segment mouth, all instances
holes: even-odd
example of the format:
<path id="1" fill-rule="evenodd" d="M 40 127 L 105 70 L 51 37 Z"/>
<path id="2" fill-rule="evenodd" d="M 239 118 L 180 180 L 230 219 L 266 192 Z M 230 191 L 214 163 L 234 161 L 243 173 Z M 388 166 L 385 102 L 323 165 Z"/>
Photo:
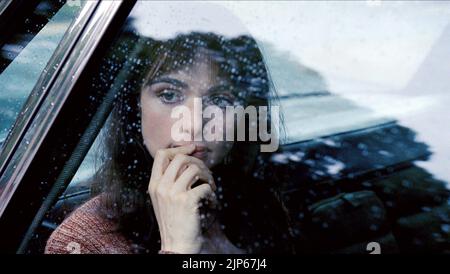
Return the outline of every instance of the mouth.
<path id="1" fill-rule="evenodd" d="M 203 160 L 205 160 L 207 156 L 210 151 L 208 148 L 208 147 L 201 145 L 197 145 L 196 143 L 195 147 L 196 146 L 193 152 L 189 154 L 189 155 L 197 158 Z M 174 145 L 171 147 L 178 147 L 186 145 L 189 145 L 187 144 L 183 144 L 181 145 Z"/>
<path id="2" fill-rule="evenodd" d="M 207 153 L 207 151 L 203 151 L 199 152 L 195 151 L 189 155 L 199 159 L 204 160 L 206 159 L 208 151 Z"/>
<path id="3" fill-rule="evenodd" d="M 208 148 L 204 146 L 202 146 L 196 145 L 196 147 L 195 149 L 190 155 L 199 159 L 204 160 L 206 159 L 208 152 Z"/>

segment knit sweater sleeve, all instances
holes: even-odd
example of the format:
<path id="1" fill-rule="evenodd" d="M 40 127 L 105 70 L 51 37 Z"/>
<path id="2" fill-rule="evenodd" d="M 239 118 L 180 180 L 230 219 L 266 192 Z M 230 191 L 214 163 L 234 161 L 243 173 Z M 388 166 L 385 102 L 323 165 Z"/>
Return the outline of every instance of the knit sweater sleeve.
<path id="1" fill-rule="evenodd" d="M 63 222 L 51 235 L 47 242 L 45 249 L 45 254 L 124 254 L 131 253 L 131 246 L 124 236 L 115 230 L 115 223 L 105 217 L 101 216 L 98 210 L 100 203 L 99 197 L 97 196 L 84 204 L 76 210 L 67 218 Z"/>

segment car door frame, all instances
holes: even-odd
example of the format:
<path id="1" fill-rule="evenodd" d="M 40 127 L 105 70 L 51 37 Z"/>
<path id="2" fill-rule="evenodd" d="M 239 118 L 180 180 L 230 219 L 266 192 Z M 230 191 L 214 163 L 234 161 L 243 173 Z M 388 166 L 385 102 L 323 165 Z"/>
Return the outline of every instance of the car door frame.
<path id="1" fill-rule="evenodd" d="M 63 168 L 74 155 L 79 159 L 84 159 L 85 153 L 74 151 L 92 119 L 92 115 L 99 106 L 105 94 L 89 94 L 89 90 L 86 86 L 93 70 L 100 61 L 100 57 L 117 33 L 136 1 L 88 1 L 88 5 L 83 7 L 79 16 L 73 23 L 63 38 L 49 63 L 54 65 L 56 59 L 62 60 L 53 72 L 42 75 L 25 105 L 23 109 L 31 106 L 29 115 L 23 115 L 16 122 L 14 127 L 5 142 L 1 157 L 0 182 L 6 186 L 0 197 L 0 230 L 4 232 L 0 237 L 1 253 L 24 253 L 28 242 L 31 238 L 34 224 L 39 223 L 43 216 L 41 213 L 56 196 L 64 190 L 64 184 L 55 188 L 54 184 L 62 173 L 68 182 L 78 166 L 71 166 L 72 173 Z M 87 107 L 80 112 L 80 106 Z M 53 196 L 49 198 L 49 194 L 53 191 Z"/>

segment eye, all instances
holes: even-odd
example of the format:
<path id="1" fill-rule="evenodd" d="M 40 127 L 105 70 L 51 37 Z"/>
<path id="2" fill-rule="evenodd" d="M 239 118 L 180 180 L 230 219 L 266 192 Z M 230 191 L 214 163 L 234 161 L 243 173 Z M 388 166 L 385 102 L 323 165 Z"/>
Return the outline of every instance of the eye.
<path id="1" fill-rule="evenodd" d="M 157 94 L 157 96 L 163 103 L 168 104 L 174 104 L 182 102 L 184 100 L 184 96 L 182 92 L 177 90 L 169 89 L 165 89 L 163 90 Z"/>
<path id="2" fill-rule="evenodd" d="M 209 101 L 211 102 L 209 103 L 217 106 L 221 108 L 224 108 L 228 106 L 232 106 L 234 103 L 234 98 L 233 98 L 230 96 L 222 94 L 219 94 L 212 96 Z"/>

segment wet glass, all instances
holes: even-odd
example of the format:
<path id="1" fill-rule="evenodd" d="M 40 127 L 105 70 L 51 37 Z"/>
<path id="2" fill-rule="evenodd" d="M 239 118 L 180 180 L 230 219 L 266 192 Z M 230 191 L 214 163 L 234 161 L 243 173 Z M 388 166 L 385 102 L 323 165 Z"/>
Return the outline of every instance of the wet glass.
<path id="1" fill-rule="evenodd" d="M 20 115 L 21 110 L 26 100 L 30 94 L 41 75 L 46 73 L 45 68 L 66 31 L 77 16 L 83 4 L 82 2 L 67 1 L 40 1 L 34 10 L 20 21 L 14 32 L 11 36 L 0 42 L 0 150 L 15 121 Z"/>
<path id="2" fill-rule="evenodd" d="M 255 39 L 264 57 L 263 62 L 246 62 L 246 56 L 209 55 L 234 85 L 235 98 L 269 100 L 271 105 L 280 107 L 282 117 L 280 150 L 257 158 L 253 178 L 275 184 L 291 219 L 292 235 L 296 250 L 300 252 L 347 253 L 448 252 L 450 229 L 449 188 L 450 176 L 446 167 L 450 165 L 450 133 L 448 104 L 450 100 L 449 40 L 450 34 L 450 3 L 444 2 L 277 2 L 273 1 L 249 2 L 194 2 L 172 3 L 153 1 L 138 1 L 93 83 L 93 88 L 106 88 L 119 85 L 126 94 L 137 94 L 149 73 L 141 72 L 159 61 L 146 58 L 159 50 L 171 52 L 165 57 L 171 65 L 161 65 L 155 76 L 191 71 L 189 65 L 197 59 L 188 50 L 198 45 L 189 35 L 183 43 L 182 35 L 197 33 L 212 33 L 230 39 L 248 34 Z M 104 152 L 106 143 L 101 141 L 113 127 L 105 127 L 66 192 L 81 186 L 88 192 L 98 168 L 112 160 Z M 204 95 L 206 104 L 224 107 L 234 104 L 226 98 Z M 141 127 L 132 121 L 125 132 L 127 143 L 134 143 Z M 182 102 L 182 95 L 174 91 L 166 90 L 162 100 L 169 104 Z M 133 102 L 125 101 L 119 117 L 126 121 L 136 110 Z M 250 243 L 256 247 L 271 244 L 271 240 L 264 238 Z M 125 166 L 132 172 L 142 161 L 137 158 Z M 239 54 L 240 43 L 234 48 L 224 42 L 217 44 Z M 154 41 L 165 41 L 176 40 L 171 46 L 164 48 Z M 249 213 L 241 207 L 236 214 L 244 220 Z M 233 58 L 251 67 L 239 68 Z M 267 69 L 269 78 L 260 76 Z M 266 86 L 270 92 L 263 92 Z M 128 151 L 118 151 L 123 155 Z"/>

